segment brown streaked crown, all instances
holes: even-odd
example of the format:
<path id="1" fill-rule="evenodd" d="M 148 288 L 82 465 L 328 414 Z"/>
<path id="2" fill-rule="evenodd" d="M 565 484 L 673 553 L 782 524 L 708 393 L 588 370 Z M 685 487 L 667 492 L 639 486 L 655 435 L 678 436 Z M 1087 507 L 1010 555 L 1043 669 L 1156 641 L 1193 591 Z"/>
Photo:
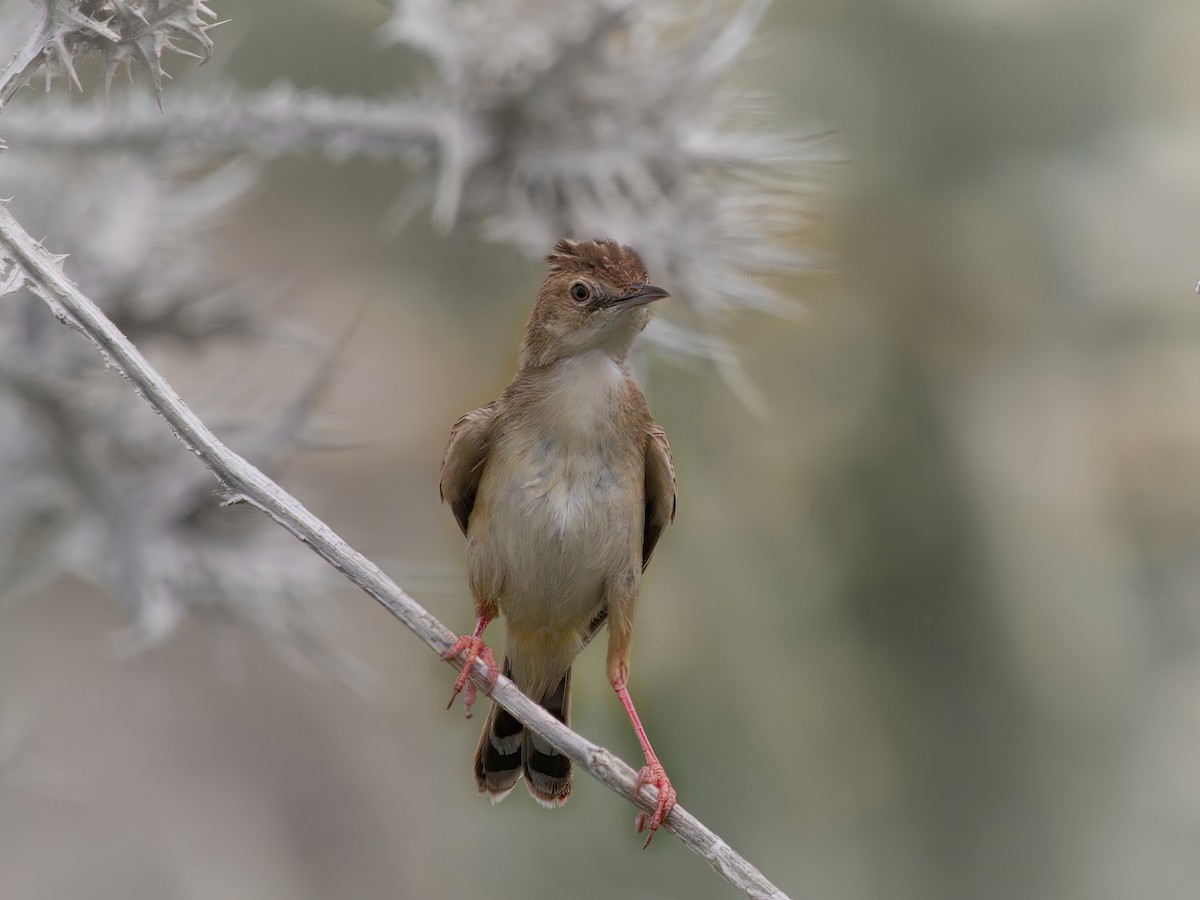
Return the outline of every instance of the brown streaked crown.
<path id="1" fill-rule="evenodd" d="M 552 254 L 546 256 L 550 274 L 587 275 L 621 288 L 646 282 L 647 278 L 646 268 L 641 258 L 634 250 L 611 239 L 577 241 L 564 239 L 559 241 Z"/>

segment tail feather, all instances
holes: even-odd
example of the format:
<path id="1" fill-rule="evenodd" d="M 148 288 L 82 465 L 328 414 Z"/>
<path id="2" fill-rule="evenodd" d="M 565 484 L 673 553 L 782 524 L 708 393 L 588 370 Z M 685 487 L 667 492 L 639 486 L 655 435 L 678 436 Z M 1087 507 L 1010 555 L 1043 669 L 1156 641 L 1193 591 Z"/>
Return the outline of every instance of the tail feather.
<path id="1" fill-rule="evenodd" d="M 493 803 L 500 802 L 513 788 L 522 775 L 522 724 L 499 706 L 493 703 L 485 723 L 476 753 L 474 767 L 478 791 L 489 795 Z M 503 675 L 511 678 L 511 664 L 506 656 L 502 666 Z"/>
<path id="2" fill-rule="evenodd" d="M 522 738 L 523 765 L 527 788 L 531 796 L 541 805 L 552 808 L 564 805 L 571 792 L 571 760 L 531 731 L 524 731 Z M 541 705 L 564 724 L 569 724 L 570 674 L 570 669 L 555 688 L 540 700 Z"/>
<path id="3" fill-rule="evenodd" d="M 565 803 L 571 791 L 571 761 L 524 727 L 504 709 L 493 704 L 486 721 L 476 753 L 474 767 L 478 791 L 489 795 L 493 803 L 501 801 L 515 786 L 523 774 L 531 796 L 545 807 L 557 807 Z M 570 671 L 538 702 L 564 724 L 569 724 Z M 505 675 L 511 678 L 511 662 L 506 656 L 502 668 Z"/>

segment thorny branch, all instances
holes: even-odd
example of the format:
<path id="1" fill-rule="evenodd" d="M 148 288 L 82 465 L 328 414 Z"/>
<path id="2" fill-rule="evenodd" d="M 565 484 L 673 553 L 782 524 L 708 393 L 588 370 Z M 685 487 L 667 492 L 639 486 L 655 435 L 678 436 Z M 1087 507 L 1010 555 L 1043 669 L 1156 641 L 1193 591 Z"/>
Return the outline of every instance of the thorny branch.
<path id="1" fill-rule="evenodd" d="M 339 159 L 355 154 L 392 158 L 414 150 L 430 152 L 457 141 L 472 149 L 483 140 L 471 132 L 471 124 L 455 112 L 423 102 L 328 96 L 314 91 L 302 92 L 286 87 L 275 87 L 256 94 L 212 91 L 204 95 L 182 93 L 163 109 L 136 94 L 90 104 L 73 104 L 68 111 L 60 100 L 13 111 L 5 118 L 5 135 L 12 145 L 28 149 L 91 150 L 119 147 L 142 151 L 166 146 L 170 149 L 249 150 L 263 157 L 319 150 Z"/>
<path id="2" fill-rule="evenodd" d="M 89 338 L 141 395 L 166 420 L 184 446 L 197 455 L 228 489 L 226 503 L 245 502 L 262 510 L 377 601 L 439 654 L 448 648 L 456 636 L 381 571 L 265 474 L 223 444 L 183 402 L 176 392 L 105 315 L 64 273 L 60 257 L 52 254 L 30 236 L 4 206 L 0 204 L 0 253 L 19 267 L 30 288 L 48 304 L 56 317 Z M 653 810 L 658 791 L 649 786 L 635 795 L 636 772 L 610 751 L 591 742 L 558 721 L 520 691 L 510 679 L 500 676 L 492 692 L 492 699 L 606 786 L 648 811 Z M 755 900 L 787 900 L 786 895 L 720 837 L 682 807 L 677 805 L 665 822 L 665 827 L 704 859 L 725 879 Z M 486 686 L 484 665 L 477 662 L 470 675 L 480 689 Z"/>
<path id="3" fill-rule="evenodd" d="M 0 112 L 16 92 L 26 83 L 43 62 L 42 55 L 52 39 L 53 33 L 53 18 L 51 8 L 47 7 L 44 12 L 41 23 L 29 39 L 0 70 Z"/>

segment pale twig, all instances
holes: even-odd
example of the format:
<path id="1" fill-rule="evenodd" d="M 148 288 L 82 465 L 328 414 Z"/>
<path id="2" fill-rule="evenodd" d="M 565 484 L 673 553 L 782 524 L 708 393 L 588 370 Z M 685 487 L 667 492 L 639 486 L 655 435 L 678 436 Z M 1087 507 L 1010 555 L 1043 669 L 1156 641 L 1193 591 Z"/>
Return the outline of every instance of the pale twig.
<path id="1" fill-rule="evenodd" d="M 250 151 L 266 158 L 320 150 L 339 160 L 358 155 L 395 159 L 438 150 L 461 157 L 460 164 L 473 164 L 487 156 L 498 136 L 489 134 L 487 122 L 434 100 L 339 96 L 281 85 L 254 92 L 220 88 L 178 93 L 161 110 L 150 96 L 127 94 L 81 103 L 50 94 L 43 103 L 8 110 L 4 132 L 13 146 L 35 151 L 71 152 L 101 150 L 199 149 L 214 153 Z M 736 169 L 758 187 L 778 191 L 804 186 L 800 175 L 790 175 L 790 183 L 770 169 L 804 161 L 816 167 L 838 162 L 828 130 L 789 138 L 766 133 L 725 131 L 697 121 L 680 131 L 671 154 L 697 167 Z M 649 197 L 656 188 L 651 181 L 644 185 Z M 601 161 L 606 151 L 600 147 L 593 158 Z"/>
<path id="2" fill-rule="evenodd" d="M 106 316 L 61 270 L 61 257 L 53 255 L 29 235 L 4 206 L 0 204 L 0 252 L 23 270 L 29 285 L 46 301 L 57 318 L 85 335 L 167 422 L 185 447 L 197 455 L 228 489 L 227 503 L 245 502 L 261 509 L 387 609 L 440 655 L 457 637 L 367 559 L 347 545 L 336 533 L 252 464 L 225 446 L 182 401 L 174 390 Z M 523 694 L 511 680 L 500 676 L 491 693 L 493 699 L 592 776 L 646 811 L 653 811 L 658 792 L 648 785 L 635 795 L 636 772 L 612 753 L 572 731 Z M 787 900 L 786 896 L 721 838 L 682 807 L 676 805 L 664 825 L 728 881 L 755 900 Z M 477 687 L 486 688 L 487 669 L 478 661 L 470 674 Z"/>
<path id="3" fill-rule="evenodd" d="M 462 115 L 430 103 L 333 96 L 281 87 L 255 93 L 211 91 L 205 94 L 179 94 L 163 109 L 141 96 L 129 95 L 102 103 L 66 104 L 62 99 L 12 112 L 5 120 L 5 136 L 13 146 L 29 149 L 82 150 L 125 148 L 138 150 L 159 147 L 233 151 L 250 150 L 265 157 L 318 150 L 340 159 L 359 154 L 391 159 L 414 151 L 431 152 L 454 142 L 465 142 L 467 154 L 474 154 L 476 141 Z"/>

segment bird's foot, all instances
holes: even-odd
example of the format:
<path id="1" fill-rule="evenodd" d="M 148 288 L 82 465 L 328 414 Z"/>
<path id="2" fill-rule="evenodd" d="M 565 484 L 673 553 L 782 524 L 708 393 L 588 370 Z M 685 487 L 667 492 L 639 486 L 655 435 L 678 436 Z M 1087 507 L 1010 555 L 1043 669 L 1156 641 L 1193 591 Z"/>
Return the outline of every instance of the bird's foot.
<path id="1" fill-rule="evenodd" d="M 642 786 L 647 784 L 654 785 L 658 791 L 658 797 L 656 807 L 653 813 L 640 812 L 635 821 L 635 828 L 638 833 L 648 829 L 649 833 L 643 848 L 647 847 L 654 835 L 676 804 L 676 793 L 660 763 L 655 760 L 640 769 L 635 787 L 635 793 L 640 793 Z"/>
<path id="2" fill-rule="evenodd" d="M 458 638 L 441 656 L 446 660 L 453 660 L 465 651 L 465 661 L 455 682 L 453 692 L 447 710 L 452 706 L 459 693 L 463 693 L 466 718 L 471 718 L 472 714 L 471 710 L 477 695 L 475 684 L 468 677 L 476 660 L 481 660 L 488 670 L 488 686 L 487 690 L 489 694 L 499 675 L 499 670 L 492 650 L 485 645 L 481 638 L 471 635 L 465 635 Z"/>

